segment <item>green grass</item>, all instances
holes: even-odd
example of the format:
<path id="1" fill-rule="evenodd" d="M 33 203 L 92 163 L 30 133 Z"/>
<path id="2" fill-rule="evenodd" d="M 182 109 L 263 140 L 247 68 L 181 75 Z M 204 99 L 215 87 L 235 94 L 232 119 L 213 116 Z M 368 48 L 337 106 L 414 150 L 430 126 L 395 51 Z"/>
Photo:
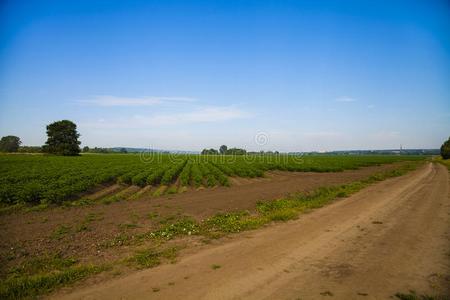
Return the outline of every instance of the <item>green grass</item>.
<path id="1" fill-rule="evenodd" d="M 200 225 L 201 233 L 207 235 L 216 234 L 216 236 L 228 233 L 235 233 L 247 230 L 254 229 L 258 228 L 267 223 L 267 219 L 262 216 L 251 216 L 248 211 L 242 211 L 244 212 L 239 212 L 223 214 L 218 214 L 206 220 Z"/>
<path id="2" fill-rule="evenodd" d="M 102 217 L 100 213 L 88 213 L 82 221 L 75 226 L 75 232 L 89 231 L 90 229 L 89 225 L 93 222 L 98 221 L 103 219 L 103 215 Z"/>
<path id="3" fill-rule="evenodd" d="M 173 263 L 177 256 L 179 248 L 175 247 L 171 247 L 163 250 L 153 249 L 155 248 L 137 251 L 134 255 L 127 259 L 127 262 L 139 269 L 151 268 L 158 266 L 161 262 L 162 258 L 163 258 Z"/>
<path id="4" fill-rule="evenodd" d="M 406 294 L 402 293 L 397 293 L 396 292 L 395 297 L 401 300 L 449 300 L 450 298 L 450 296 L 433 296 L 422 294 L 418 295 L 415 291 L 410 291 L 410 292 Z"/>
<path id="5" fill-rule="evenodd" d="M 140 227 L 138 226 L 140 225 L 133 223 L 125 223 L 123 224 L 119 224 L 118 227 L 122 230 L 132 229 Z"/>
<path id="6" fill-rule="evenodd" d="M 153 238 L 169 240 L 179 236 L 186 235 L 191 235 L 198 234 L 200 230 L 199 225 L 194 219 L 187 217 L 182 217 L 181 219 L 174 222 L 175 223 L 167 224 L 163 225 L 159 230 L 143 234 L 137 237 L 141 239 L 148 238 Z"/>
<path id="7" fill-rule="evenodd" d="M 178 193 L 178 188 L 175 186 L 171 186 L 171 187 L 167 189 L 166 193 L 169 194 L 174 194 Z"/>
<path id="8" fill-rule="evenodd" d="M 8 276 L 13 277 L 18 277 L 26 275 L 31 275 L 36 274 L 42 272 L 48 272 L 56 270 L 60 271 L 72 266 L 77 263 L 77 260 L 73 258 L 65 258 L 58 254 L 51 255 L 46 255 L 28 260 L 18 266 L 11 268 L 8 273 Z"/>
<path id="9" fill-rule="evenodd" d="M 150 220 L 153 220 L 157 218 L 158 216 L 159 218 L 159 214 L 155 212 L 151 212 L 147 214 L 147 218 Z"/>
<path id="10" fill-rule="evenodd" d="M 107 266 L 81 265 L 77 265 L 77 260 L 73 258 L 65 258 L 59 255 L 48 255 L 28 260 L 20 265 L 9 270 L 6 278 L 1 281 L 0 286 L 0 299 L 20 299 L 29 297 L 33 298 L 39 295 L 47 293 L 57 288 L 74 282 L 107 269 Z"/>
<path id="11" fill-rule="evenodd" d="M 66 234 L 70 233 L 71 229 L 71 227 L 66 225 L 60 225 L 55 229 L 51 235 L 51 239 L 58 239 L 58 240 L 63 238 Z"/>
<path id="12" fill-rule="evenodd" d="M 66 285 L 85 278 L 93 274 L 99 273 L 104 270 L 104 268 L 92 265 L 85 266 L 77 266 L 68 268 L 63 271 L 49 273 L 29 276 L 15 277 L 7 279 L 0 284 L 0 299 L 21 299 L 26 297 L 30 297 L 50 292 L 56 288 Z"/>

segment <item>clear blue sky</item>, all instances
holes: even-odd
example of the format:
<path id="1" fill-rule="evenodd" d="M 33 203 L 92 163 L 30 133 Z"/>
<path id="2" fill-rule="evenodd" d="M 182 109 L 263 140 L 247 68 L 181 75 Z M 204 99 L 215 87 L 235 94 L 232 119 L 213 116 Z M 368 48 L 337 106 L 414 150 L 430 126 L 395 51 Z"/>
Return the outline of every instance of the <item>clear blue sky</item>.
<path id="1" fill-rule="evenodd" d="M 168 149 L 200 150 L 205 147 L 217 148 L 222 144 L 256 150 L 296 151 L 354 149 L 408 148 L 436 148 L 450 135 L 450 5 L 445 1 L 206 1 L 116 1 L 76 0 L 39 1 L 13 0 L 0 3 L 0 136 L 12 134 L 20 137 L 25 145 L 42 145 L 45 141 L 45 125 L 55 120 L 70 119 L 78 123 L 82 145 L 148 147 Z"/>

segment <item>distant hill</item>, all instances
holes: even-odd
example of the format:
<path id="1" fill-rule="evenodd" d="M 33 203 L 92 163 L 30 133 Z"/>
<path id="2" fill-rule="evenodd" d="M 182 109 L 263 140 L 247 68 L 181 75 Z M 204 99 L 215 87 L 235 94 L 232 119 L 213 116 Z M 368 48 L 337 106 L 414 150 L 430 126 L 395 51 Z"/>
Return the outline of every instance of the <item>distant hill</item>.
<path id="1" fill-rule="evenodd" d="M 382 150 L 343 150 L 339 151 L 319 152 L 291 152 L 288 154 L 307 155 L 440 155 L 440 150 L 438 149 L 386 149 Z"/>

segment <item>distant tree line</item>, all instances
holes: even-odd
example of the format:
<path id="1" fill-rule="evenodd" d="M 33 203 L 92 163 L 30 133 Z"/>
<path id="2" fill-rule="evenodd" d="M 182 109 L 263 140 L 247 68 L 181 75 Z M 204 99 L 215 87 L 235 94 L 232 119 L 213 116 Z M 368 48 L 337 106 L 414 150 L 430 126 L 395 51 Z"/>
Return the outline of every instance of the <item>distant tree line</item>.
<path id="1" fill-rule="evenodd" d="M 223 145 L 217 150 L 212 148 L 210 149 L 203 149 L 201 152 L 202 155 L 220 155 L 218 154 L 225 155 L 247 155 L 245 154 L 252 155 L 268 155 L 279 154 L 279 152 L 277 151 L 272 151 L 248 152 L 244 149 L 238 148 L 229 148 L 225 145 Z"/>
<path id="2" fill-rule="evenodd" d="M 42 147 L 40 146 L 20 146 L 18 150 L 19 153 L 42 153 Z"/>
<path id="3" fill-rule="evenodd" d="M 111 153 L 120 153 L 124 154 L 128 153 L 128 150 L 125 148 L 116 149 L 108 148 L 97 147 L 91 148 L 87 146 L 84 146 L 82 150 L 83 153 L 98 153 L 102 154 Z"/>
<path id="4" fill-rule="evenodd" d="M 229 148 L 225 145 L 223 145 L 217 150 L 212 148 L 210 149 L 203 149 L 201 152 L 202 155 L 216 155 L 220 154 L 225 155 L 244 155 L 248 152 L 244 149 L 237 148 L 233 148 L 227 149 Z"/>

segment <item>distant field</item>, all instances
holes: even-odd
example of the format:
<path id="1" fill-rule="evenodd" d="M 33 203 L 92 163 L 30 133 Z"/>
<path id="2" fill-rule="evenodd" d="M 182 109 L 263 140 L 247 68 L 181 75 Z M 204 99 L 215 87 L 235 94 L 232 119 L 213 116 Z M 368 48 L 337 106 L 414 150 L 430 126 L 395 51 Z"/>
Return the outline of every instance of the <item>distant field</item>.
<path id="1" fill-rule="evenodd" d="M 142 155 L 136 154 L 105 154 L 103 155 L 84 155 L 77 157 L 47 156 L 41 155 L 0 155 L 0 203 L 5 204 L 28 203 L 60 203 L 104 183 L 116 183 L 141 186 L 152 185 L 172 185 L 176 192 L 179 188 L 187 186 L 199 187 L 201 186 L 210 187 L 218 185 L 229 186 L 229 177 L 262 177 L 266 171 L 273 170 L 294 171 L 331 172 L 409 160 L 422 160 L 425 156 L 291 156 L 286 155 L 218 156 L 151 154 Z"/>

